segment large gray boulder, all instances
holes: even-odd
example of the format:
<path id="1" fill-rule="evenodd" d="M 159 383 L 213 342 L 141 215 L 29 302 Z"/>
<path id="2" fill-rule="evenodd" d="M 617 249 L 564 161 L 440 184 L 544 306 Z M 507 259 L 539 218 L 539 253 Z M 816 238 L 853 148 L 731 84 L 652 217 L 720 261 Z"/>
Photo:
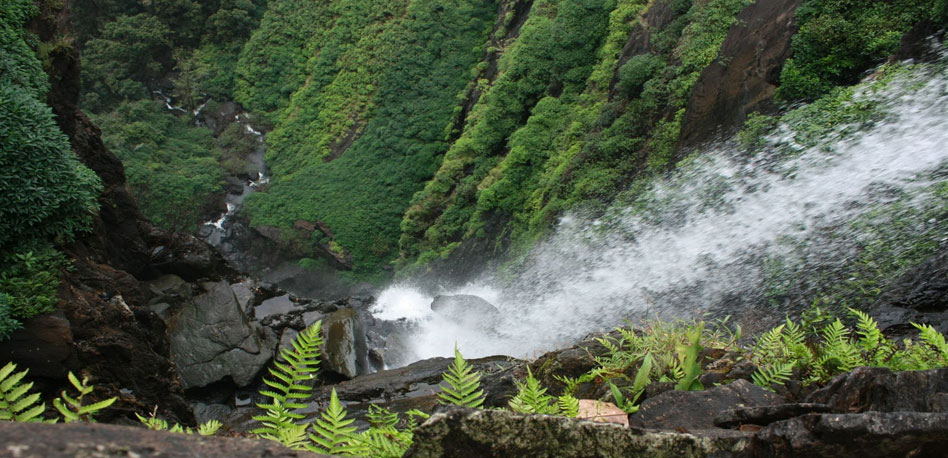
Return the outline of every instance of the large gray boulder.
<path id="1" fill-rule="evenodd" d="M 206 291 L 185 304 L 168 321 L 171 356 L 177 367 L 184 388 L 202 387 L 230 377 L 236 385 L 243 387 L 251 383 L 273 355 L 278 339 L 271 330 L 249 320 L 228 282 L 204 283 Z"/>
<path id="2" fill-rule="evenodd" d="M 367 349 L 365 329 L 356 310 L 349 308 L 342 308 L 330 314 L 323 319 L 322 328 L 324 343 L 322 355 L 323 361 L 323 368 L 349 378 L 368 372 Z"/>

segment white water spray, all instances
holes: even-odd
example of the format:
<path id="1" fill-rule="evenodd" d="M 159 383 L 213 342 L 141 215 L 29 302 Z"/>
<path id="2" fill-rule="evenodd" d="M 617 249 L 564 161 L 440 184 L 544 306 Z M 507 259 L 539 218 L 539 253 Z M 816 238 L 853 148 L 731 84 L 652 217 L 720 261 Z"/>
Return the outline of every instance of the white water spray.
<path id="1" fill-rule="evenodd" d="M 761 287 L 763 258 L 787 250 L 781 240 L 799 240 L 827 228 L 842 227 L 875 205 L 886 204 L 887 194 L 872 191 L 885 188 L 903 194 L 921 193 L 939 179 L 931 172 L 948 163 L 948 82 L 942 68 L 923 67 L 876 89 L 864 82 L 855 99 L 875 102 L 885 117 L 867 127 L 841 126 L 811 146 L 800 144 L 795 126 L 782 125 L 768 138 L 771 148 L 750 159 L 738 152 L 731 141 L 700 152 L 696 159 L 670 177 L 656 182 L 641 201 L 618 204 L 596 220 L 577 213 L 564 215 L 552 235 L 531 252 L 512 281 L 504 282 L 489 275 L 469 286 L 442 294 L 475 294 L 498 306 L 504 317 L 495 337 L 459 326 L 430 311 L 432 296 L 406 285 L 394 285 L 381 294 L 374 309 L 375 317 L 386 320 L 404 319 L 411 324 L 408 353 L 396 365 L 434 356 L 450 356 L 456 342 L 467 357 L 501 354 L 530 357 L 545 351 L 573 343 L 587 334 L 621 325 L 626 318 L 643 316 L 690 317 L 740 301 L 742 295 Z M 738 315 L 761 312 L 729 309 L 725 312 Z"/>

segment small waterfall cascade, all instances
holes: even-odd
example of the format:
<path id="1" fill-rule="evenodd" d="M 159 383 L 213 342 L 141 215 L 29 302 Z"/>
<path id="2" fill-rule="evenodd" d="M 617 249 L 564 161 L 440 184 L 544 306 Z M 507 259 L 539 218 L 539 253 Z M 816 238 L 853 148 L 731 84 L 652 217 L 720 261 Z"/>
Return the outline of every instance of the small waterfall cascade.
<path id="1" fill-rule="evenodd" d="M 200 233 L 207 242 L 214 246 L 219 246 L 227 235 L 228 228 L 226 224 L 232 216 L 239 211 L 246 196 L 263 186 L 269 183 L 270 179 L 266 173 L 267 169 L 263 159 L 266 151 L 265 134 L 253 128 L 248 114 L 240 112 L 234 115 L 234 121 L 243 127 L 244 132 L 254 136 L 257 141 L 257 147 L 247 156 L 247 160 L 255 174 L 242 183 L 240 189 L 231 189 L 225 197 L 226 210 L 218 219 L 206 222 L 201 229 Z"/>
<path id="2" fill-rule="evenodd" d="M 813 300 L 806 295 L 818 289 L 817 274 L 844 270 L 867 249 L 896 249 L 878 242 L 883 236 L 926 237 L 929 243 L 948 244 L 948 223 L 936 216 L 948 209 L 948 58 L 938 63 L 901 65 L 899 70 L 874 76 L 854 88 L 852 98 L 838 106 L 807 105 L 788 112 L 759 140 L 764 146 L 751 152 L 738 137 L 703 148 L 681 163 L 673 174 L 653 180 L 646 191 L 618 197 L 610 209 L 592 216 L 579 210 L 563 215 L 551 235 L 501 275 L 492 272 L 464 287 L 442 291 L 424 291 L 408 282 L 393 285 L 381 293 L 373 310 L 375 318 L 404 325 L 406 347 L 400 361 L 387 360 L 391 367 L 434 356 L 450 356 L 456 342 L 467 358 L 501 353 L 525 358 L 574 343 L 590 333 L 604 331 L 644 317 L 685 318 L 730 316 L 744 322 L 778 318 L 800 306 L 792 298 Z M 429 308 L 435 294 L 474 294 L 496 305 L 504 319 L 489 332 L 447 320 Z"/>

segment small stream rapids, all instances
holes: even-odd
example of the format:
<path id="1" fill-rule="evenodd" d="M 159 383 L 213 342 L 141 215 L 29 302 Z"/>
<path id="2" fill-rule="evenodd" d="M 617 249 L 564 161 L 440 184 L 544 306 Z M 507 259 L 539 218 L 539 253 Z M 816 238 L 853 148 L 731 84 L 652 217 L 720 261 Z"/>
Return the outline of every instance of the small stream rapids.
<path id="1" fill-rule="evenodd" d="M 702 148 L 672 174 L 654 181 L 644 193 L 618 198 L 612 208 L 593 217 L 579 210 L 562 217 L 552 234 L 501 274 L 485 273 L 479 280 L 452 290 L 427 291 L 406 282 L 390 286 L 381 293 L 372 312 L 376 318 L 405 324 L 407 348 L 400 361 L 386 361 L 392 367 L 432 356 L 450 356 L 456 343 L 467 358 L 498 354 L 527 357 L 574 343 L 591 332 L 604 331 L 642 317 L 687 318 L 729 315 L 742 322 L 783 317 L 790 305 L 760 303 L 773 259 L 808 259 L 845 265 L 854 245 L 864 236 L 855 223 L 888 206 L 919 207 L 934 199 L 932 189 L 945 181 L 948 169 L 948 80 L 943 62 L 915 66 L 884 83 L 868 80 L 857 87 L 854 102 L 869 102 L 879 113 L 872 121 L 839 125 L 814 140 L 806 136 L 806 119 L 794 125 L 783 120 L 765 136 L 766 147 L 751 155 L 734 139 Z M 496 305 L 504 318 L 493 334 L 453 323 L 432 312 L 429 306 L 435 294 L 475 294 Z"/>

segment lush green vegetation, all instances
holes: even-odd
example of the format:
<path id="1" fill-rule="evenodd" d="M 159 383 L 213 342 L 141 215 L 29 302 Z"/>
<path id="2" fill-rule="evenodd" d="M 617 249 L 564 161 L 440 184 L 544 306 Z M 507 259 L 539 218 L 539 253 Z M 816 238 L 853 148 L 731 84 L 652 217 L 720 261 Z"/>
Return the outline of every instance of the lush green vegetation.
<path id="1" fill-rule="evenodd" d="M 144 214 L 157 224 L 171 231 L 193 231 L 204 217 L 202 210 L 214 195 L 222 191 L 222 179 L 221 152 L 209 129 L 192 127 L 189 118 L 175 116 L 164 109 L 163 102 L 149 99 L 123 102 L 111 112 L 91 117 L 103 131 L 103 139 L 109 149 L 123 161 L 130 188 Z"/>
<path id="2" fill-rule="evenodd" d="M 792 41 L 793 57 L 788 60 L 782 71 L 778 97 L 790 101 L 801 99 L 813 99 L 840 85 L 850 85 L 857 82 L 863 72 L 880 63 L 897 50 L 903 34 L 919 23 L 925 20 L 938 24 L 945 24 L 948 17 L 944 0 L 805 0 L 796 14 L 801 28 Z"/>
<path id="3" fill-rule="evenodd" d="M 394 258 L 401 217 L 410 198 L 434 173 L 447 146 L 445 127 L 452 121 L 455 98 L 464 88 L 482 50 L 477 48 L 484 40 L 496 6 L 493 2 L 417 2 L 395 1 L 371 4 L 354 1 L 329 2 L 309 14 L 329 15 L 335 19 L 317 21 L 327 27 L 309 37 L 305 49 L 319 49 L 306 65 L 306 83 L 296 90 L 268 138 L 267 161 L 275 176 L 268 192 L 251 195 L 247 202 L 253 224 L 275 226 L 288 231 L 297 219 L 323 222 L 332 232 L 333 237 L 318 231 L 310 243 L 321 245 L 349 258 L 358 272 L 372 272 Z M 294 22 L 277 22 L 288 2 L 276 2 L 244 52 L 241 62 L 281 58 L 282 49 L 259 48 L 250 55 L 254 41 L 291 33 Z M 274 98 L 284 86 L 261 87 L 240 96 L 239 101 L 252 107 Z M 271 68 L 263 64 L 258 68 L 249 64 L 239 86 L 265 83 Z"/>
<path id="4" fill-rule="evenodd" d="M 97 198 L 101 187 L 98 177 L 78 160 L 72 152 L 68 140 L 56 124 L 51 110 L 44 102 L 50 86 L 40 61 L 28 44 L 35 40 L 26 34 L 22 26 L 37 10 L 32 1 L 14 0 L 0 6 L 0 133 L 0 270 L 0 339 L 5 338 L 27 318 L 51 311 L 55 303 L 61 268 L 65 266 L 65 259 L 52 245 L 70 242 L 76 235 L 88 229 L 98 208 Z"/>
<path id="5" fill-rule="evenodd" d="M 238 56 L 243 45 L 263 14 L 263 0 L 153 0 L 146 2 L 122 0 L 101 1 L 77 0 L 75 7 L 75 20 L 79 27 L 77 40 L 83 51 L 83 90 L 81 103 L 103 130 L 107 146 L 123 160 L 132 192 L 146 216 L 163 228 L 173 231 L 193 231 L 206 216 L 214 196 L 222 193 L 223 172 L 244 173 L 243 158 L 252 149 L 238 128 L 223 133 L 216 143 L 209 129 L 193 125 L 192 113 L 206 101 L 212 109 L 214 102 L 233 99 Z M 180 109 L 167 109 L 164 100 L 155 100 L 156 91 L 164 91 Z"/>

